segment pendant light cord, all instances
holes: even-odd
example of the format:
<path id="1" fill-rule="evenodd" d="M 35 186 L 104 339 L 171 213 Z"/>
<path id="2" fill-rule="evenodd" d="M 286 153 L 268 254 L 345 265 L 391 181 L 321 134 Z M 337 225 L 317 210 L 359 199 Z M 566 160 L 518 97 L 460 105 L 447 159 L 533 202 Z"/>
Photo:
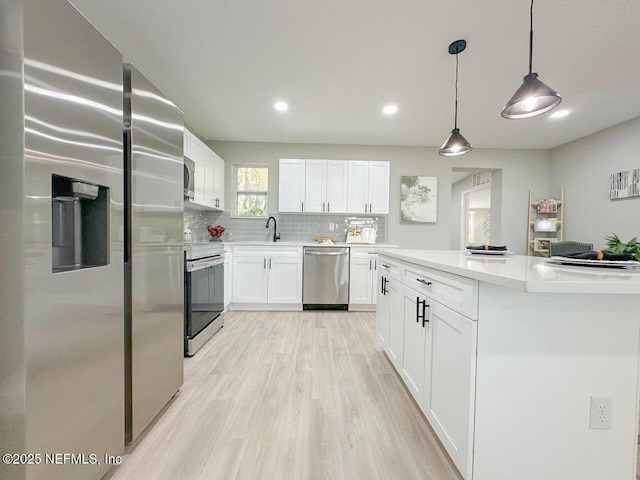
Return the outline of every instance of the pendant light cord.
<path id="1" fill-rule="evenodd" d="M 457 122 L 458 100 L 458 53 L 456 53 L 456 68 L 455 89 L 455 100 L 454 121 L 454 128 L 457 129 Z"/>
<path id="2" fill-rule="evenodd" d="M 534 0 L 531 0 L 530 15 L 530 36 L 529 57 L 529 74 L 533 73 L 532 72 L 532 67 L 533 45 L 533 6 Z"/>

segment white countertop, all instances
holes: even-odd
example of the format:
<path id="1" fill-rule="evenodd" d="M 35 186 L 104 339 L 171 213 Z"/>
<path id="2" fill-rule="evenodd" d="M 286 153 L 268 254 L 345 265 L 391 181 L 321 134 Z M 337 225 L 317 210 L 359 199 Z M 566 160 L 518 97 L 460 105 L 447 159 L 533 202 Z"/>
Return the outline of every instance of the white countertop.
<path id="1" fill-rule="evenodd" d="M 225 245 L 248 246 L 271 246 L 275 247 L 282 246 L 284 247 L 299 246 L 330 247 L 341 247 L 364 248 L 378 249 L 379 248 L 397 248 L 397 245 L 383 244 L 375 244 L 371 245 L 361 244 L 349 244 L 342 242 L 338 242 L 331 245 L 327 244 L 323 244 L 313 241 L 301 242 L 295 242 L 279 241 L 275 242 L 269 241 L 240 241 L 236 242 L 220 242 Z M 211 240 L 204 242 L 194 242 L 184 243 L 187 245 L 212 244 Z"/>
<path id="2" fill-rule="evenodd" d="M 626 269 L 559 265 L 548 263 L 545 258 L 516 255 L 494 256 L 470 254 L 465 251 L 439 250 L 419 250 L 395 249 L 381 252 L 384 256 L 444 271 L 485 282 L 526 292 L 569 293 L 636 294 L 640 294 L 640 268 Z"/>

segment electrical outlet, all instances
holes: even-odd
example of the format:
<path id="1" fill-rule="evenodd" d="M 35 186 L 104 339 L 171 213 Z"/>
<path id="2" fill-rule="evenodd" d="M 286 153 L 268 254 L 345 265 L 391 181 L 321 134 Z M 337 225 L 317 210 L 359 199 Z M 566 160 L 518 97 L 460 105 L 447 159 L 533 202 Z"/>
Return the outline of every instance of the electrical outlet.
<path id="1" fill-rule="evenodd" d="M 612 398 L 608 396 L 590 396 L 590 416 L 589 429 L 611 429 L 612 402 Z"/>
<path id="2" fill-rule="evenodd" d="M 335 229 L 335 224 L 331 222 L 329 224 L 329 229 L 330 231 L 334 231 Z"/>

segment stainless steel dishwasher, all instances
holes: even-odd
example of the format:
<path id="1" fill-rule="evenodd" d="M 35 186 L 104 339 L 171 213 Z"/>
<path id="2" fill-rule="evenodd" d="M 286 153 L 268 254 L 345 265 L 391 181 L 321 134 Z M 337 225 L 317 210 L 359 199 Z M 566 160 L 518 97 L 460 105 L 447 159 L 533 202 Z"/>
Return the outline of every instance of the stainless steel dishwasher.
<path id="1" fill-rule="evenodd" d="M 303 309 L 348 309 L 349 284 L 349 248 L 337 247 L 304 247 L 303 282 Z"/>

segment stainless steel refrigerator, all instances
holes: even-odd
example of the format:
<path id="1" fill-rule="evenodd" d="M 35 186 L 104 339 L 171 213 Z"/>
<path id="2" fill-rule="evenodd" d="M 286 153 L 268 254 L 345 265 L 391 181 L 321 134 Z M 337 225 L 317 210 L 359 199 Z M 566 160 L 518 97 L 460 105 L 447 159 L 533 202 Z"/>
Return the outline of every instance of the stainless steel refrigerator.
<path id="1" fill-rule="evenodd" d="M 134 441 L 179 389 L 183 381 L 183 339 L 184 335 L 183 302 L 183 119 L 181 111 L 159 91 L 133 65 L 124 65 L 125 171 L 125 299 L 126 423 L 126 442 Z"/>
<path id="2" fill-rule="evenodd" d="M 32 456 L 30 465 L 0 465 L 0 479 L 61 480 L 99 479 L 109 468 L 103 455 L 118 455 L 124 451 L 124 358 L 123 217 L 124 211 L 122 121 L 123 78 L 121 54 L 66 0 L 2 0 L 0 6 L 0 219 L 0 453 L 41 454 L 39 459 Z M 44 457 L 55 453 L 75 455 L 71 457 Z"/>

